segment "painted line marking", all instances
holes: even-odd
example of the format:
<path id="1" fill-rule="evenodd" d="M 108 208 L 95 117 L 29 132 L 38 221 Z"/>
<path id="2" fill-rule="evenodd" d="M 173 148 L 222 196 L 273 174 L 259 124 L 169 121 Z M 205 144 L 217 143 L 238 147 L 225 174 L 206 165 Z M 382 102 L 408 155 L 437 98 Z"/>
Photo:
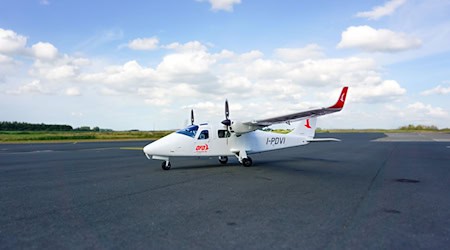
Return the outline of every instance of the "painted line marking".
<path id="1" fill-rule="evenodd" d="M 120 147 L 121 150 L 143 150 L 143 148 L 139 147 Z"/>

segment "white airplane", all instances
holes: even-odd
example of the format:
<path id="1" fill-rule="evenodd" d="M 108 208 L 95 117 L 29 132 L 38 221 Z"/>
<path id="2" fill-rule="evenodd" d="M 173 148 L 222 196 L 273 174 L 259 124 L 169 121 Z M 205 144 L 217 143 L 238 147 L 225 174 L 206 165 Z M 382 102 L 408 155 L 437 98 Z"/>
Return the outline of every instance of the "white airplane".
<path id="1" fill-rule="evenodd" d="M 266 119 L 243 122 L 229 120 L 229 112 L 228 101 L 225 102 L 225 119 L 219 124 L 215 125 L 206 123 L 198 125 L 194 125 L 194 119 L 193 110 L 191 110 L 191 125 L 170 134 L 145 146 L 143 150 L 148 159 L 163 160 L 162 169 L 167 170 L 171 169 L 170 157 L 191 156 L 197 157 L 201 156 L 210 157 L 218 157 L 220 163 L 225 165 L 228 161 L 228 156 L 235 156 L 243 166 L 248 167 L 252 165 L 252 159 L 247 155 L 281 149 L 306 145 L 311 142 L 340 141 L 334 138 L 314 138 L 316 126 L 316 117 L 340 111 L 344 105 L 347 93 L 348 87 L 344 87 L 337 102 L 333 106 L 309 110 L 281 116 Z M 294 121 L 301 121 L 294 130 L 287 134 L 282 134 L 262 131 L 261 129 L 274 124 L 296 122 Z"/>

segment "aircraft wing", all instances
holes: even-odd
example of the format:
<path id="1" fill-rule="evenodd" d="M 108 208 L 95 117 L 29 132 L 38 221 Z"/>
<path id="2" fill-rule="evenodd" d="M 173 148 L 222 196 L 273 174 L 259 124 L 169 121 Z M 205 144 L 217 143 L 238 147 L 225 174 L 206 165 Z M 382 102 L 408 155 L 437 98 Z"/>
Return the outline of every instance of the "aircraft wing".
<path id="1" fill-rule="evenodd" d="M 336 112 L 339 112 L 343 108 L 347 94 L 348 87 L 344 87 L 342 90 L 338 100 L 335 104 L 329 107 L 313 109 L 295 113 L 290 114 L 271 118 L 253 121 L 244 123 L 245 125 L 265 127 L 273 124 L 282 123 L 288 123 L 296 121 L 301 120 L 307 117 L 311 117 L 320 116 Z"/>

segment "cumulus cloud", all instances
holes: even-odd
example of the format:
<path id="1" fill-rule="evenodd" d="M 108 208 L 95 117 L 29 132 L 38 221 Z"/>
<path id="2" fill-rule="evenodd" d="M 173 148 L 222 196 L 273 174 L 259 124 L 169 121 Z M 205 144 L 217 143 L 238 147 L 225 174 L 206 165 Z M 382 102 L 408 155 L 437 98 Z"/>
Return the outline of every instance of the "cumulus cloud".
<path id="1" fill-rule="evenodd" d="M 366 18 L 370 20 L 377 20 L 385 16 L 392 15 L 395 11 L 398 8 L 406 2 L 406 0 L 392 0 L 387 2 L 382 6 L 378 6 L 374 7 L 371 11 L 359 12 L 355 15 L 358 17 Z"/>
<path id="2" fill-rule="evenodd" d="M 8 93 L 16 95 L 25 94 L 49 94 L 49 91 L 41 84 L 40 80 L 33 80 L 33 81 L 27 84 L 21 86 L 17 89 L 16 90 L 8 91 Z"/>
<path id="3" fill-rule="evenodd" d="M 121 65 L 107 66 L 103 71 L 92 73 L 84 73 L 79 76 L 79 80 L 84 82 L 97 83 L 101 83 L 111 85 L 121 86 L 124 84 L 128 84 L 130 85 L 135 84 L 144 80 L 150 81 L 155 79 L 156 75 L 154 69 L 150 68 L 142 67 L 137 61 L 133 60 Z"/>
<path id="4" fill-rule="evenodd" d="M 36 77 L 40 77 L 44 79 L 51 80 L 58 80 L 70 78 L 76 76 L 77 74 L 78 67 L 70 62 L 63 62 L 61 61 L 48 63 L 48 62 L 41 61 L 37 60 L 33 65 L 32 69 L 30 70 L 30 74 Z"/>
<path id="5" fill-rule="evenodd" d="M 280 48 L 275 50 L 275 56 L 283 60 L 290 61 L 295 61 L 308 59 L 312 59 L 323 58 L 324 54 L 323 50 L 319 45 L 315 44 L 310 44 L 302 48 Z"/>
<path id="6" fill-rule="evenodd" d="M 448 118 L 449 115 L 447 111 L 446 111 L 442 108 L 438 107 L 434 107 L 428 104 L 425 104 L 421 102 L 415 102 L 415 103 L 408 105 L 408 109 L 409 109 L 414 113 L 433 117 L 438 118 Z"/>
<path id="7" fill-rule="evenodd" d="M 0 54 L 0 64 L 12 64 L 14 62 L 13 58 L 10 57 L 5 55 Z"/>
<path id="8" fill-rule="evenodd" d="M 217 11 L 222 10 L 231 12 L 232 10 L 233 12 L 233 6 L 236 4 L 240 4 L 241 2 L 241 0 L 198 0 L 196 1 L 202 2 L 207 1 L 211 4 L 211 8 L 213 11 Z"/>
<path id="9" fill-rule="evenodd" d="M 52 60 L 56 58 L 58 54 L 58 49 L 50 43 L 42 42 L 38 42 L 31 47 L 32 53 L 35 58 L 42 60 Z"/>
<path id="10" fill-rule="evenodd" d="M 398 97 L 402 96 L 406 93 L 406 89 L 402 88 L 398 82 L 394 80 L 383 80 L 378 83 L 372 84 L 367 84 L 357 85 L 351 90 L 352 100 L 356 102 L 365 102 L 372 103 L 390 101 L 396 100 Z"/>
<path id="11" fill-rule="evenodd" d="M 364 26 L 352 26 L 347 28 L 341 35 L 341 40 L 337 47 L 338 48 L 356 48 L 370 52 L 397 52 L 416 48 L 420 47 L 422 43 L 420 39 L 408 35 L 400 32 L 396 32 L 386 29 L 375 29 L 366 25 Z"/>
<path id="12" fill-rule="evenodd" d="M 136 50 L 154 50 L 158 48 L 158 44 L 159 42 L 158 38 L 154 37 L 150 37 L 152 38 L 138 38 L 133 40 L 128 43 L 128 47 L 131 49 Z"/>
<path id="13" fill-rule="evenodd" d="M 426 90 L 422 92 L 421 91 L 421 95 L 427 96 L 430 95 L 445 95 L 450 93 L 450 86 L 448 87 L 444 87 L 440 85 L 437 86 L 431 89 Z"/>
<path id="14" fill-rule="evenodd" d="M 207 47 L 200 42 L 198 41 L 192 41 L 182 44 L 177 42 L 166 45 L 163 46 L 163 48 L 175 50 L 181 52 L 190 52 L 203 51 L 207 51 Z"/>
<path id="15" fill-rule="evenodd" d="M 80 90 L 78 89 L 80 88 L 74 87 L 70 87 L 72 88 L 67 88 L 65 92 L 66 95 L 69 96 L 80 96 L 81 94 Z"/>
<path id="16" fill-rule="evenodd" d="M 18 53 L 22 51 L 25 47 L 27 42 L 27 38 L 24 36 L 20 35 L 15 32 L 11 30 L 7 30 L 0 28 L 0 53 L 10 54 L 14 53 Z"/>

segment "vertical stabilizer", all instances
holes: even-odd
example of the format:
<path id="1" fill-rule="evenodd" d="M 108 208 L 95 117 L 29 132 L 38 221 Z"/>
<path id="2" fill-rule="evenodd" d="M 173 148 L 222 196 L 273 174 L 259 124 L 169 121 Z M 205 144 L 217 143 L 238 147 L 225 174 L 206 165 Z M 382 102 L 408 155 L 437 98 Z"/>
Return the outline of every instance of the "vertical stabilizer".
<path id="1" fill-rule="evenodd" d="M 304 136 L 308 138 L 314 138 L 315 134 L 316 127 L 317 117 L 312 117 L 305 119 L 300 121 L 300 122 L 298 125 L 291 133 L 292 134 Z"/>

